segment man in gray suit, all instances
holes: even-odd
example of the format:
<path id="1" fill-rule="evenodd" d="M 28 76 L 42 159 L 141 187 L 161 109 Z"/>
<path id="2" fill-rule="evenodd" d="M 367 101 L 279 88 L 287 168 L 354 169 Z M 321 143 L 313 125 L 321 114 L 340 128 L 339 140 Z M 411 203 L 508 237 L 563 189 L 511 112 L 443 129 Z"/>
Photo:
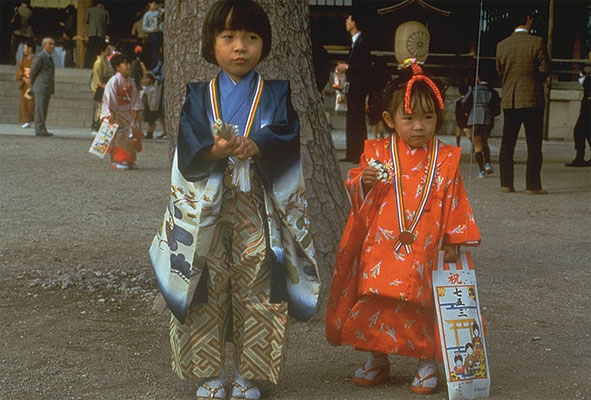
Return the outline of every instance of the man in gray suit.
<path id="1" fill-rule="evenodd" d="M 30 77 L 34 94 L 35 106 L 34 114 L 35 122 L 35 135 L 45 137 L 53 136 L 47 130 L 45 125 L 50 97 L 54 92 L 54 86 L 55 66 L 51 55 L 54 51 L 55 43 L 51 37 L 45 37 L 42 42 L 42 51 L 35 56 L 30 72 Z"/>
<path id="2" fill-rule="evenodd" d="M 499 158 L 500 164 L 501 191 L 505 193 L 514 192 L 514 168 L 513 155 L 520 127 L 524 124 L 528 151 L 526 171 L 526 194 L 548 194 L 541 186 L 542 146 L 544 105 L 545 101 L 543 83 L 550 72 L 550 61 L 546 47 L 543 42 L 542 38 L 528 34 L 532 24 L 531 11 L 520 5 L 515 5 L 511 13 L 516 26 L 512 35 L 497 44 L 496 53 L 496 66 L 497 72 L 502 81 L 502 97 L 501 104 L 504 114 L 503 135 Z"/>

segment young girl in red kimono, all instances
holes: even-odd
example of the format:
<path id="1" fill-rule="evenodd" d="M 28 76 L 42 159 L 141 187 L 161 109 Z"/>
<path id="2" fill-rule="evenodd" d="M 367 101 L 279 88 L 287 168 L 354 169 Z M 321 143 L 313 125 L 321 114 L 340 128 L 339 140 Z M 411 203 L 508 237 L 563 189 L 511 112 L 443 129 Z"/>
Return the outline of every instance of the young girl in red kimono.
<path id="1" fill-rule="evenodd" d="M 327 307 L 326 336 L 332 345 L 346 344 L 370 353 L 368 358 L 355 373 L 353 380 L 356 385 L 373 386 L 388 380 L 390 369 L 388 353 L 418 358 L 419 362 L 410 387 L 412 391 L 423 394 L 435 392 L 438 381 L 437 359 L 441 360 L 432 288 L 432 272 L 437 252 L 443 249 L 447 263 L 457 259 L 459 245 L 479 245 L 480 238 L 459 172 L 460 149 L 442 143 L 434 136 L 442 124 L 443 100 L 438 86 L 426 76 L 416 62 L 408 61 L 404 69 L 399 72 L 401 76 L 386 88 L 383 117 L 385 123 L 394 132 L 389 138 L 366 141 L 360 166 L 350 170 L 346 183 L 352 202 L 352 209 L 339 246 Z"/>

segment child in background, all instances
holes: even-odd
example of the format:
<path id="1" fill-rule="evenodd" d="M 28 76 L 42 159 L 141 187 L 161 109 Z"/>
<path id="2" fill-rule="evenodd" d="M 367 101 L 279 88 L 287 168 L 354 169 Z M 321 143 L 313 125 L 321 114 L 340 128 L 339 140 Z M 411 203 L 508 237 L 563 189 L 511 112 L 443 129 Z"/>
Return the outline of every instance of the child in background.
<path id="1" fill-rule="evenodd" d="M 500 99 L 496 91 L 487 82 L 485 77 L 487 74 L 485 69 L 480 69 L 477 81 L 477 86 L 469 88 L 468 92 L 461 101 L 463 109 L 469 114 L 467 125 L 471 128 L 475 157 L 479 167 L 479 172 L 478 177 L 483 178 L 488 174 L 492 174 L 493 170 L 491 165 L 490 150 L 488 143 L 488 138 L 494 125 L 494 117 L 500 114 Z"/>
<path id="2" fill-rule="evenodd" d="M 19 62 L 17 68 L 16 78 L 20 92 L 19 115 L 19 123 L 23 123 L 21 127 L 24 128 L 32 128 L 34 125 L 34 100 L 31 91 L 32 91 L 32 87 L 30 79 L 30 71 L 35 54 L 35 50 L 36 46 L 34 40 L 23 42 L 22 52 L 23 56 Z"/>
<path id="3" fill-rule="evenodd" d="M 387 68 L 387 64 L 385 58 L 378 58 L 374 63 L 372 69 L 372 87 L 368 96 L 367 108 L 368 124 L 373 135 L 374 139 L 383 138 L 385 133 L 382 117 L 383 108 L 382 101 L 382 91 L 390 79 L 389 72 Z"/>
<path id="4" fill-rule="evenodd" d="M 332 345 L 348 344 L 358 350 L 369 352 L 369 357 L 354 374 L 353 383 L 363 386 L 373 386 L 388 380 L 390 369 L 388 354 L 402 355 L 419 359 L 410 390 L 423 394 L 435 392 L 438 382 L 437 360 L 442 360 L 432 289 L 432 272 L 438 251 L 443 250 L 448 263 L 458 258 L 459 245 L 479 245 L 480 238 L 459 172 L 460 148 L 441 143 L 435 136 L 443 123 L 443 101 L 439 87 L 423 73 L 419 65 L 408 60 L 398 79 L 388 85 L 385 91 L 383 117 L 386 124 L 394 133 L 389 138 L 366 141 L 360 166 L 350 170 L 346 183 L 352 202 L 352 209 L 339 246 L 327 307 L 326 336 Z"/>
<path id="5" fill-rule="evenodd" d="M 142 81 L 143 89 L 141 96 L 144 108 L 143 115 L 143 120 L 148 123 L 148 129 L 146 135 L 146 139 L 152 139 L 156 123 L 159 116 L 160 98 L 159 88 L 156 85 L 156 77 L 150 72 L 146 72 Z"/>
<path id="6" fill-rule="evenodd" d="M 101 109 L 101 119 L 108 118 L 109 122 L 119 124 L 118 129 L 111 143 L 111 147 L 109 151 L 111 160 L 111 169 L 137 169 L 136 158 L 136 153 L 141 151 L 141 139 L 144 135 L 139 128 L 140 114 L 143 108 L 139 94 L 135 86 L 129 78 L 131 68 L 129 58 L 119 52 L 111 56 L 110 61 L 116 73 L 108 82 L 105 88 Z"/>
<path id="7" fill-rule="evenodd" d="M 202 26 L 201 53 L 205 60 L 222 68 L 212 81 L 189 83 L 180 119 L 178 143 L 172 168 L 170 205 L 160 231 L 152 243 L 150 254 L 155 270 L 166 270 L 166 276 L 157 281 L 173 314 L 170 329 L 174 371 L 180 378 L 198 378 L 197 399 L 225 399 L 227 390 L 223 373 L 225 342 L 234 344 L 235 365 L 229 399 L 260 399 L 260 391 L 251 380 L 260 379 L 277 383 L 281 373 L 288 311 L 302 310 L 301 296 L 287 297 L 290 279 L 286 272 L 309 271 L 300 281 L 317 281 L 317 268 L 305 210 L 304 188 L 299 159 L 299 120 L 291 103 L 289 81 L 265 80 L 253 69 L 271 50 L 271 27 L 265 11 L 255 1 L 223 0 L 213 4 L 207 13 Z M 248 188 L 233 179 L 238 168 L 247 168 Z M 166 283 L 170 275 L 183 275 L 173 286 Z M 305 320 L 315 311 L 316 299 L 313 304 Z M 215 130 L 224 126 L 223 134 Z"/>
<path id="8" fill-rule="evenodd" d="M 460 148 L 461 142 L 461 138 L 464 133 L 467 138 L 471 139 L 471 132 L 470 128 L 467 123 L 468 117 L 468 113 L 463 105 L 462 101 L 468 90 L 467 86 L 465 84 L 461 84 L 458 88 L 460 96 L 457 100 L 455 104 L 456 133 L 456 146 Z"/>

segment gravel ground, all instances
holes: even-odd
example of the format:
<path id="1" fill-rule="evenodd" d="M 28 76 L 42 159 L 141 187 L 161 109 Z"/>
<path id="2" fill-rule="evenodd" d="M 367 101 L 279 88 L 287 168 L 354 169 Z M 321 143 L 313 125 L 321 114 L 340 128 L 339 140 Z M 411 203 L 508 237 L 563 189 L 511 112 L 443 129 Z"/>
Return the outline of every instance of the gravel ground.
<path id="1" fill-rule="evenodd" d="M 0 399 L 194 399 L 195 382 L 179 380 L 171 371 L 167 328 L 170 316 L 150 310 L 157 291 L 147 253 L 148 246 L 161 220 L 167 200 L 169 175 L 165 141 L 146 141 L 139 157 L 140 171 L 110 171 L 107 162 L 87 153 L 91 138 L 57 136 L 50 139 L 0 134 L 0 215 L 2 228 L 0 236 Z M 563 162 L 573 157 L 572 143 L 544 143 L 543 186 L 551 192 L 549 196 L 527 196 L 523 193 L 525 144 L 520 142 L 516 154 L 516 194 L 500 194 L 497 174 L 485 179 L 475 179 L 475 165 L 464 155 L 462 172 L 483 238 L 481 247 L 473 251 L 479 281 L 480 299 L 488 325 L 487 342 L 492 381 L 491 399 L 582 399 L 591 398 L 590 377 L 591 324 L 589 279 L 591 274 L 590 230 L 591 169 L 565 169 Z M 414 371 L 414 360 L 391 356 L 392 371 L 390 381 L 372 389 L 356 388 L 349 378 L 365 356 L 348 348 L 328 346 L 323 335 L 323 312 L 309 323 L 291 323 L 284 376 L 280 385 L 262 384 L 263 397 L 270 399 L 417 399 L 406 387 Z M 445 384 L 441 390 L 430 399 L 447 399 Z M 497 139 L 492 142 L 494 154 L 499 144 Z"/>

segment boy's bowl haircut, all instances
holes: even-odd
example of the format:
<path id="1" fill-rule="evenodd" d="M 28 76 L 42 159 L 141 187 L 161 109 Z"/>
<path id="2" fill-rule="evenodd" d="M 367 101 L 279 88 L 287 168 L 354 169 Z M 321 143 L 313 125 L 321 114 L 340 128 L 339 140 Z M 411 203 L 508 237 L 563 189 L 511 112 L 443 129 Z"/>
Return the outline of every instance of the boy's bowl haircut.
<path id="1" fill-rule="evenodd" d="M 204 19 L 202 27 L 201 54 L 211 64 L 218 65 L 214 55 L 214 47 L 216 36 L 225 29 L 236 30 L 243 30 L 255 33 L 262 37 L 263 46 L 259 62 L 263 60 L 269 53 L 271 48 L 271 26 L 267 15 L 262 7 L 254 1 L 250 0 L 222 0 L 213 4 L 209 9 Z"/>

